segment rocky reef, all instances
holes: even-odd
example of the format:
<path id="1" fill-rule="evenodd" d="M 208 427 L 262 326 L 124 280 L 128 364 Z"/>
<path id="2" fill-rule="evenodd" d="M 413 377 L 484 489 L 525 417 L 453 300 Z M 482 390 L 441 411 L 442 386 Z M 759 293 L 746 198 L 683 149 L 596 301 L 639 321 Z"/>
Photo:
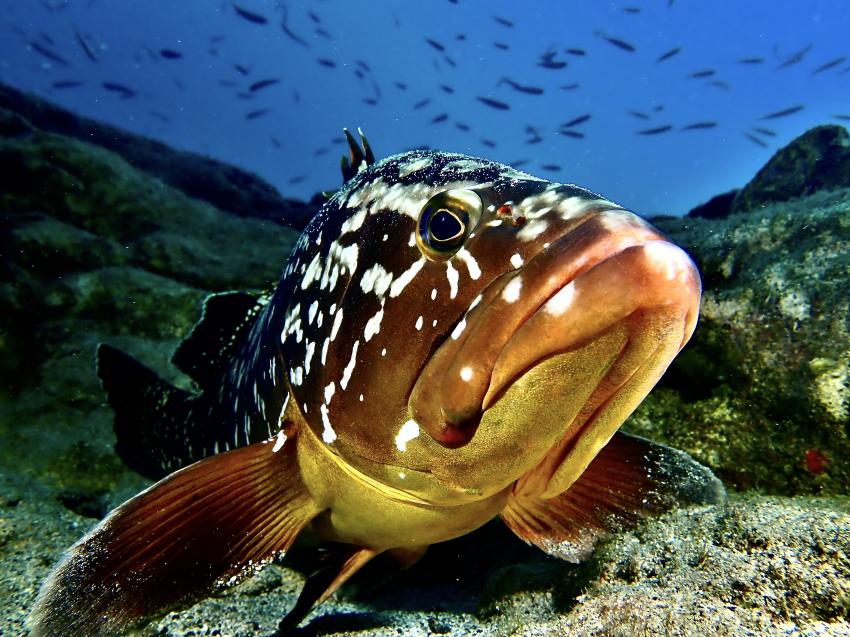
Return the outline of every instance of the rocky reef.
<path id="1" fill-rule="evenodd" d="M 781 150 L 750 184 L 728 195 L 708 213 L 655 222 L 694 256 L 704 276 L 704 307 L 696 336 L 627 425 L 629 430 L 686 450 L 721 476 L 731 494 L 726 504 L 676 510 L 606 540 L 587 563 L 574 565 L 554 560 L 518 541 L 498 520 L 470 536 L 433 547 L 420 563 L 381 586 L 367 576 L 314 611 L 300 635 L 683 635 L 850 635 L 850 306 L 850 180 L 845 129 L 820 126 Z M 0 86 L 0 387 L 0 634 L 27 634 L 23 623 L 42 579 L 58 556 L 111 508 L 148 484 L 122 464 L 113 451 L 112 416 L 93 370 L 94 346 L 103 340 L 122 348 L 184 387 L 188 383 L 168 363 L 175 346 L 197 320 L 204 295 L 229 289 L 262 290 L 273 284 L 304 220 L 315 206 L 285 200 L 251 174 L 76 118 L 42 101 Z M 306 563 L 297 551 L 246 582 L 151 624 L 141 634 L 173 637 L 195 635 L 270 636 L 300 590 Z"/>

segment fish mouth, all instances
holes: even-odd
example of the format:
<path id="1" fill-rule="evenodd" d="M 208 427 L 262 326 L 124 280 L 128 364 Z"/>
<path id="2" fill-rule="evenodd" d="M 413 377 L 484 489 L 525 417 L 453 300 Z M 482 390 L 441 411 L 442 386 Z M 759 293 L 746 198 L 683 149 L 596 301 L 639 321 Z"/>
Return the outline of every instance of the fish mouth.
<path id="1" fill-rule="evenodd" d="M 480 301 L 461 321 L 462 327 L 437 349 L 418 380 L 408 404 L 417 423 L 441 446 L 451 449 L 475 445 L 476 440 L 488 435 L 485 415 L 499 405 L 507 393 L 534 369 L 563 354 L 578 350 L 618 329 L 623 334 L 594 371 L 596 388 L 582 399 L 579 413 L 565 413 L 558 432 L 545 432 L 550 441 L 546 459 L 550 466 L 549 482 L 578 438 L 583 437 L 591 423 L 599 421 L 609 402 L 650 357 L 653 361 L 652 381 L 634 405 L 639 403 L 692 333 L 697 320 L 701 287 L 698 272 L 689 257 L 643 220 L 623 210 L 605 210 L 579 219 L 574 227 L 540 251 L 523 266 L 496 279 L 485 290 Z M 560 378 L 552 391 L 570 392 L 570 378 Z M 660 342 L 666 346 L 659 359 Z"/>

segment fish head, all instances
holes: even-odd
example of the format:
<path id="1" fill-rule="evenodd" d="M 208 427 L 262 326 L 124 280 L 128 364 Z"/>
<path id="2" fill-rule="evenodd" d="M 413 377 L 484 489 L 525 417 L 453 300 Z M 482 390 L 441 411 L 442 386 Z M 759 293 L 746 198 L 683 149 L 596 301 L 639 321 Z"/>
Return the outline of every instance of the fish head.
<path id="1" fill-rule="evenodd" d="M 586 189 L 546 181 L 497 163 L 456 154 L 416 151 L 391 157 L 360 171 L 326 204 L 301 237 L 284 273 L 290 299 L 281 341 L 294 406 L 332 454 L 363 475 L 429 503 L 450 504 L 487 498 L 518 484 L 539 494 L 558 494 L 570 486 L 655 383 L 694 330 L 698 314 L 701 280 L 691 259 L 644 220 Z"/>

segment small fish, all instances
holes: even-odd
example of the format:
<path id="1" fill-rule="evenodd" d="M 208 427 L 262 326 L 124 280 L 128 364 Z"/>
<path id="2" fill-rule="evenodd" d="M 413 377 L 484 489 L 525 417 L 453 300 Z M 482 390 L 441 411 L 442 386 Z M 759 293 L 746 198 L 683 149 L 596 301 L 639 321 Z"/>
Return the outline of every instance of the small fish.
<path id="1" fill-rule="evenodd" d="M 236 71 L 243 75 L 247 75 L 250 73 L 251 69 L 248 67 L 244 65 L 238 64 L 234 64 L 233 66 Z"/>
<path id="2" fill-rule="evenodd" d="M 633 6 L 626 6 L 628 7 L 623 7 L 623 12 L 635 15 L 640 14 L 642 11 L 641 7 Z"/>
<path id="3" fill-rule="evenodd" d="M 850 115 L 846 114 L 836 114 L 831 117 L 843 121 L 850 121 Z"/>
<path id="4" fill-rule="evenodd" d="M 445 46 L 435 40 L 429 38 L 425 38 L 426 43 L 430 46 L 436 50 L 440 52 L 445 52 Z"/>
<path id="5" fill-rule="evenodd" d="M 285 4 L 279 4 L 282 12 L 281 23 L 281 29 L 286 36 L 298 44 L 306 48 L 310 48 L 308 43 L 291 29 L 288 24 L 288 6 Z"/>
<path id="6" fill-rule="evenodd" d="M 444 93 L 449 94 L 454 94 L 454 88 L 448 85 L 443 84 L 439 87 Z"/>
<path id="7" fill-rule="evenodd" d="M 541 55 L 540 59 L 537 64 L 539 67 L 551 70 L 557 70 L 565 68 L 567 66 L 567 62 L 554 59 L 558 52 L 550 50 Z"/>
<path id="8" fill-rule="evenodd" d="M 757 65 L 762 64 L 766 61 L 761 57 L 746 57 L 738 60 L 738 64 L 751 65 Z"/>
<path id="9" fill-rule="evenodd" d="M 813 71 L 812 71 L 811 75 L 815 75 L 824 72 L 837 66 L 843 63 L 847 58 L 846 56 L 840 56 L 829 61 L 819 66 Z"/>
<path id="10" fill-rule="evenodd" d="M 800 63 L 811 50 L 814 46 L 813 44 L 809 44 L 791 55 L 778 66 L 777 69 L 783 69 Z"/>
<path id="11" fill-rule="evenodd" d="M 581 132 L 569 129 L 559 129 L 556 133 L 563 136 L 570 137 L 576 139 L 585 139 L 585 134 Z"/>
<path id="12" fill-rule="evenodd" d="M 625 111 L 630 115 L 638 119 L 645 120 L 649 120 L 650 116 L 647 114 L 640 111 L 632 110 Z"/>
<path id="13" fill-rule="evenodd" d="M 544 89 L 540 87 L 520 84 L 508 78 L 502 78 L 496 85 L 507 84 L 516 91 L 532 95 L 541 95 L 544 93 Z"/>
<path id="14" fill-rule="evenodd" d="M 362 99 L 362 101 L 368 105 L 373 106 L 377 106 L 379 101 L 375 98 L 371 97 L 367 97 Z"/>
<path id="15" fill-rule="evenodd" d="M 290 184 L 297 184 L 302 182 L 306 180 L 308 176 L 304 175 L 298 175 L 296 176 L 291 177 L 286 181 Z"/>
<path id="16" fill-rule="evenodd" d="M 567 90 L 569 91 L 578 89 L 580 85 L 579 83 L 569 83 L 571 84 L 561 85 L 559 88 L 562 90 Z"/>
<path id="17" fill-rule="evenodd" d="M 421 109 L 428 105 L 431 101 L 430 98 L 424 98 L 413 105 L 413 109 L 417 110 Z"/>
<path id="18" fill-rule="evenodd" d="M 405 91 L 409 88 L 408 87 L 406 83 L 400 82 L 394 82 L 394 86 L 400 90 Z"/>
<path id="19" fill-rule="evenodd" d="M 752 131 L 759 134 L 771 137 L 774 137 L 778 134 L 773 130 L 761 127 L 752 127 Z"/>
<path id="20" fill-rule="evenodd" d="M 471 127 L 467 124 L 462 122 L 455 122 L 455 127 L 459 130 L 466 132 L 470 131 Z"/>
<path id="21" fill-rule="evenodd" d="M 446 113 L 442 113 L 430 119 L 430 123 L 435 124 L 444 122 L 448 120 L 449 115 Z"/>
<path id="22" fill-rule="evenodd" d="M 334 40 L 333 36 L 329 32 L 324 29 L 320 27 L 315 27 L 314 32 L 321 37 L 328 40 Z"/>
<path id="23" fill-rule="evenodd" d="M 307 13 L 308 16 L 314 23 L 319 24 L 321 23 L 320 17 L 317 14 L 310 10 L 308 10 Z"/>
<path id="24" fill-rule="evenodd" d="M 676 47 L 669 50 L 662 54 L 656 59 L 656 63 L 660 63 L 670 59 L 675 56 L 681 52 L 681 47 Z"/>
<path id="25" fill-rule="evenodd" d="M 502 101 L 487 97 L 481 96 L 476 96 L 476 99 L 482 103 L 492 108 L 499 110 L 510 110 L 510 105 Z"/>
<path id="26" fill-rule="evenodd" d="M 628 52 L 635 52 L 636 50 L 635 46 L 628 42 L 622 39 L 616 37 L 610 36 L 601 31 L 597 31 L 596 34 L 599 38 L 600 37 L 616 47 Z"/>
<path id="27" fill-rule="evenodd" d="M 480 143 L 486 147 L 491 148 L 496 148 L 497 145 L 495 141 L 485 138 L 480 138 Z"/>
<path id="28" fill-rule="evenodd" d="M 328 147 L 319 147 L 321 148 L 317 148 L 314 152 L 314 156 L 322 156 L 331 151 Z"/>
<path id="29" fill-rule="evenodd" d="M 75 88 L 83 85 L 83 82 L 78 80 L 58 80 L 51 83 L 51 86 L 56 89 L 66 89 Z"/>
<path id="30" fill-rule="evenodd" d="M 36 41 L 31 41 L 28 43 L 30 48 L 49 60 L 63 66 L 70 66 L 70 63 L 62 56 Z"/>
<path id="31" fill-rule="evenodd" d="M 355 60 L 355 64 L 366 72 L 368 73 L 372 70 L 370 65 L 363 61 L 358 59 L 359 60 Z"/>
<path id="32" fill-rule="evenodd" d="M 267 24 L 268 20 L 266 17 L 260 14 L 246 9 L 234 3 L 230 3 L 238 16 L 251 23 L 261 25 Z"/>
<path id="33" fill-rule="evenodd" d="M 561 123 L 561 128 L 570 128 L 581 124 L 586 122 L 590 120 L 592 115 L 590 114 L 583 114 L 572 119 L 562 124 Z"/>
<path id="34" fill-rule="evenodd" d="M 665 132 L 669 131 L 673 128 L 672 125 L 663 125 L 661 126 L 655 127 L 647 129 L 644 129 L 637 131 L 637 134 L 644 135 L 654 135 L 661 134 Z"/>
<path id="35" fill-rule="evenodd" d="M 248 112 L 244 115 L 244 119 L 248 120 L 252 120 L 263 116 L 270 112 L 270 109 L 266 108 L 262 109 L 253 110 Z"/>
<path id="36" fill-rule="evenodd" d="M 75 39 L 86 56 L 89 60 L 96 63 L 99 61 L 96 53 L 94 49 L 90 44 L 88 40 L 79 30 L 75 29 L 74 31 Z"/>
<path id="37" fill-rule="evenodd" d="M 253 93 L 261 90 L 268 87 L 278 84 L 281 80 L 278 78 L 270 78 L 256 81 L 249 86 L 249 90 Z"/>
<path id="38" fill-rule="evenodd" d="M 795 114 L 803 110 L 806 107 L 803 105 L 797 105 L 782 110 L 770 113 L 759 118 L 759 120 L 767 120 L 780 118 Z"/>
<path id="39" fill-rule="evenodd" d="M 688 75 L 688 78 L 695 79 L 700 79 L 710 77 L 716 73 L 715 69 L 704 69 L 697 71 L 693 72 Z"/>
<path id="40" fill-rule="evenodd" d="M 161 57 L 166 58 L 164 59 L 174 60 L 182 58 L 182 53 L 172 49 L 164 48 L 159 51 Z"/>
<path id="41" fill-rule="evenodd" d="M 542 163 L 541 168 L 549 172 L 559 172 L 563 169 L 560 165 L 556 164 L 543 164 Z"/>
<path id="42" fill-rule="evenodd" d="M 447 55 L 444 55 L 443 58 L 446 63 L 453 68 L 457 68 L 457 64 L 454 59 Z"/>
<path id="43" fill-rule="evenodd" d="M 234 291 L 207 297 L 200 321 L 172 358 L 201 388 L 193 393 L 174 387 L 128 355 L 106 344 L 97 349 L 97 371 L 115 413 L 116 449 L 127 463 L 158 482 L 118 507 L 70 549 L 42 585 L 29 620 L 32 636 L 99 637 L 126 634 L 142 622 L 233 584 L 284 554 L 306 530 L 326 554 L 293 608 L 273 633 L 289 634 L 309 611 L 379 553 L 411 565 L 434 543 L 464 535 L 499 516 L 516 536 L 556 557 L 575 562 L 588 558 L 599 538 L 633 526 L 642 517 L 686 503 L 722 503 L 725 494 L 719 480 L 685 453 L 618 431 L 691 336 L 697 321 L 701 291 L 700 275 L 688 255 L 642 218 L 585 189 L 531 177 L 509 166 L 465 155 L 417 150 L 376 161 L 368 144 L 351 141 L 341 189 L 330 197 L 294 245 L 275 290 L 262 296 Z"/>
<path id="44" fill-rule="evenodd" d="M 335 61 L 327 58 L 317 58 L 316 60 L 318 64 L 327 68 L 336 68 L 337 64 Z"/>
<path id="45" fill-rule="evenodd" d="M 501 42 L 494 42 L 493 45 L 495 48 L 506 51 L 510 49 L 510 47 L 508 44 Z"/>
<path id="46" fill-rule="evenodd" d="M 744 132 L 744 136 L 752 142 L 761 147 L 766 148 L 769 146 L 764 141 L 757 137 L 749 133 Z"/>
<path id="47" fill-rule="evenodd" d="M 510 28 L 514 28 L 514 23 L 509 19 L 498 16 L 493 16 L 494 21 L 506 27 Z"/>
<path id="48" fill-rule="evenodd" d="M 712 129 L 717 127 L 717 122 L 711 121 L 701 121 L 686 125 L 680 128 L 680 130 L 697 130 Z"/>
<path id="49" fill-rule="evenodd" d="M 708 86 L 710 86 L 721 89 L 727 91 L 731 90 L 730 85 L 726 82 L 722 80 L 713 80 L 708 82 Z"/>
<path id="50" fill-rule="evenodd" d="M 582 57 L 586 55 L 586 50 L 579 48 L 568 48 L 563 51 L 566 53 L 578 57 Z"/>
<path id="51" fill-rule="evenodd" d="M 118 83 L 109 81 L 101 82 L 101 86 L 108 91 L 119 94 L 123 99 L 131 98 L 137 95 L 137 91 L 125 85 Z"/>

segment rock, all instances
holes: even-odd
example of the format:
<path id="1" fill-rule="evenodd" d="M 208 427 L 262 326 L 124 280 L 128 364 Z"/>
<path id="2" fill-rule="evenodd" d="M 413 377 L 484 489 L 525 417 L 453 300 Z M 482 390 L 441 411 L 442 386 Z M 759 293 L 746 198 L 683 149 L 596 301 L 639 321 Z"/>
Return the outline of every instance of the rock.
<path id="1" fill-rule="evenodd" d="M 157 177 L 167 184 L 191 197 L 199 199 L 238 216 L 266 219 L 301 230 L 318 208 L 312 204 L 281 197 L 274 187 L 256 175 L 227 164 L 194 153 L 176 150 L 160 142 L 73 114 L 33 95 L 21 92 L 0 82 L 0 135 L 11 137 L 22 133 L 33 126 L 43 131 L 56 133 L 102 147 L 116 153 L 136 169 Z"/>
<path id="2" fill-rule="evenodd" d="M 772 202 L 780 202 L 809 195 L 819 191 L 850 187 L 850 136 L 845 128 L 835 125 L 825 125 L 813 128 L 795 139 L 789 144 L 775 153 L 771 159 L 744 188 L 739 191 L 732 204 L 732 212 L 746 212 L 754 210 Z"/>
<path id="3" fill-rule="evenodd" d="M 716 220 L 692 218 L 659 221 L 660 228 L 693 255 L 702 273 L 704 289 L 701 317 L 695 335 L 659 385 L 626 424 L 635 432 L 686 450 L 719 474 L 728 485 L 780 494 L 815 493 L 847 494 L 850 490 L 850 300 L 846 287 L 850 268 L 850 189 L 827 191 Z"/>
<path id="4" fill-rule="evenodd" d="M 18 114 L 0 111 L 0 180 L 0 305 L 0 386 L 0 464 L 29 475 L 55 490 L 55 496 L 75 494 L 69 501 L 120 501 L 117 494 L 126 484 L 144 485 L 113 453 L 112 418 L 93 370 L 96 343 L 106 340 L 129 351 L 177 382 L 188 384 L 168 363 L 172 350 L 199 318 L 203 298 L 211 292 L 233 289 L 265 290 L 275 284 L 297 234 L 283 225 L 259 218 L 242 218 L 191 197 L 132 165 L 104 147 L 43 130 Z M 43 119 L 51 109 L 38 101 L 31 106 Z M 170 162 L 168 152 L 159 161 Z"/>
<path id="5" fill-rule="evenodd" d="M 687 217 L 713 219 L 724 218 L 731 214 L 733 202 L 738 192 L 737 188 L 730 191 L 713 197 L 709 201 L 694 208 L 686 214 Z"/>

